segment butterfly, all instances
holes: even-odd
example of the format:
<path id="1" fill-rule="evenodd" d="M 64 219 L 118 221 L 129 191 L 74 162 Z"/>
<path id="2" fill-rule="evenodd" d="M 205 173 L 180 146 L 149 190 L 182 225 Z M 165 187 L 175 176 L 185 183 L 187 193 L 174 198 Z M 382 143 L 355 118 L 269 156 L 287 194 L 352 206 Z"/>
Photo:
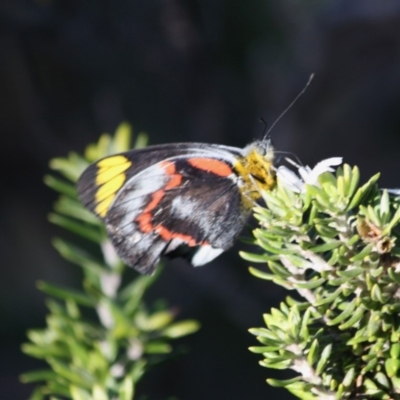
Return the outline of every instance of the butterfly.
<path id="1" fill-rule="evenodd" d="M 77 190 L 82 203 L 104 221 L 108 237 L 120 258 L 128 265 L 143 274 L 153 274 L 161 256 L 186 258 L 194 267 L 204 265 L 232 246 L 243 228 L 262 190 L 270 190 L 274 187 L 276 180 L 273 164 L 274 160 L 274 151 L 269 138 L 265 136 L 263 140 L 255 141 L 242 149 L 218 144 L 194 143 L 182 143 L 155 145 L 106 157 L 89 166 L 80 177 L 77 184 Z"/>

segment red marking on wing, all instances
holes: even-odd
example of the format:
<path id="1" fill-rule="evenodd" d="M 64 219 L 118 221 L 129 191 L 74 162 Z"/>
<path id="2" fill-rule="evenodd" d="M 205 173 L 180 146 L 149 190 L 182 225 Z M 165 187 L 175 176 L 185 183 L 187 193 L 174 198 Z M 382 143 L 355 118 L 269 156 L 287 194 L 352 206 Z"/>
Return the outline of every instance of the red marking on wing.
<path id="1" fill-rule="evenodd" d="M 176 167 L 174 162 L 170 161 L 164 161 L 160 163 L 161 167 L 162 168 L 163 168 L 166 173 L 166 174 L 171 175 L 176 173 Z"/>
<path id="2" fill-rule="evenodd" d="M 165 161 L 161 163 L 161 167 L 163 168 L 167 175 L 169 175 L 171 179 L 170 180 L 164 188 L 162 189 L 163 191 L 171 189 L 180 185 L 182 181 L 182 175 L 176 173 L 176 167 L 174 162 L 169 161 Z"/>
<path id="3" fill-rule="evenodd" d="M 150 212 L 151 211 L 155 208 L 157 207 L 164 195 L 164 190 L 161 190 L 154 192 L 152 196 L 152 199 L 144 211 L 146 213 Z"/>
<path id="4" fill-rule="evenodd" d="M 168 183 L 164 188 L 164 190 L 168 190 L 173 188 L 176 187 L 177 187 L 181 184 L 182 180 L 182 175 L 176 174 L 172 175 L 171 174 L 171 179 Z"/>
<path id="5" fill-rule="evenodd" d="M 144 213 L 139 216 L 136 220 L 139 225 L 140 229 L 143 233 L 150 233 L 152 230 L 153 232 L 153 226 L 151 222 L 151 217 L 152 217 L 150 213 Z"/>
<path id="6" fill-rule="evenodd" d="M 167 190 L 177 187 L 182 183 L 182 175 L 176 173 L 176 167 L 174 163 L 169 161 L 161 162 L 161 166 L 167 175 L 171 178 L 163 188 L 153 193 L 150 202 L 143 211 L 137 218 L 136 221 L 139 225 L 140 230 L 144 233 L 157 232 L 166 242 L 175 238 L 180 239 L 190 246 L 194 246 L 202 244 L 207 244 L 206 242 L 198 243 L 196 241 L 193 237 L 181 233 L 173 232 L 160 224 L 155 226 L 152 224 L 153 210 L 159 205 Z"/>
<path id="7" fill-rule="evenodd" d="M 232 174 L 232 170 L 230 166 L 225 163 L 225 162 L 214 159 L 208 158 L 188 158 L 188 163 L 194 167 L 222 177 L 226 177 Z"/>
<path id="8" fill-rule="evenodd" d="M 160 190 L 153 193 L 151 201 L 143 211 L 143 213 L 138 216 L 136 220 L 137 221 L 142 232 L 146 233 L 150 233 L 154 229 L 152 224 L 151 221 L 152 216 L 151 211 L 155 208 L 157 207 L 164 195 L 164 190 Z"/>
<path id="9" fill-rule="evenodd" d="M 161 225 L 156 225 L 155 230 L 166 242 L 175 238 L 180 239 L 186 243 L 190 246 L 195 246 L 198 244 L 194 238 L 188 235 L 183 234 L 175 232 L 175 233 L 169 230 L 163 226 Z"/>

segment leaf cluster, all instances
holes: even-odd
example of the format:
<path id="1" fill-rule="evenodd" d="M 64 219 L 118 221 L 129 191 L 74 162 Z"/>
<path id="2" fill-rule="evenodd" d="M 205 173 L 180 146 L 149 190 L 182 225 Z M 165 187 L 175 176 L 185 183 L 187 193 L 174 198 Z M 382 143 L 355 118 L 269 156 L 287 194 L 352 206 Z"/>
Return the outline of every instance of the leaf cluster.
<path id="1" fill-rule="evenodd" d="M 60 194 L 49 220 L 83 238 L 83 245 L 74 244 L 60 238 L 54 239 L 53 244 L 62 257 L 81 268 L 83 273 L 83 283 L 81 291 L 39 281 L 38 288 L 52 298 L 47 301 L 48 312 L 45 329 L 33 329 L 28 332 L 29 342 L 22 345 L 22 352 L 45 361 L 49 368 L 23 374 L 20 379 L 26 383 L 39 383 L 32 395 L 30 400 L 50 399 L 103 400 L 114 399 L 129 400 L 134 398 L 136 385 L 148 368 L 170 357 L 172 353 L 171 340 L 193 333 L 199 328 L 198 322 L 191 320 L 175 322 L 175 313 L 160 301 L 150 308 L 143 301 L 144 294 L 158 276 L 139 276 L 125 284 L 123 279 L 127 272 L 126 266 L 119 260 L 106 236 L 102 223 L 79 203 L 74 184 L 84 169 L 92 162 L 107 155 L 125 151 L 130 148 L 131 128 L 126 124 L 120 124 L 113 138 L 107 134 L 102 135 L 98 143 L 89 146 L 83 157 L 73 152 L 66 158 L 58 158 L 51 161 L 50 166 L 62 176 L 45 176 L 45 183 Z M 139 134 L 134 147 L 144 147 L 146 140 L 145 135 Z"/>
<path id="2" fill-rule="evenodd" d="M 254 243 L 263 250 L 262 254 L 242 253 L 242 257 L 252 262 L 267 263 L 269 271 L 251 267 L 250 272 L 258 278 L 272 281 L 299 294 L 296 299 L 289 297 L 279 307 L 264 315 L 265 327 L 250 330 L 261 344 L 249 349 L 263 356 L 261 366 L 278 369 L 290 369 L 296 372 L 295 378 L 283 381 L 268 379 L 271 385 L 284 387 L 301 399 L 399 399 L 400 387 L 400 319 L 399 286 L 400 282 L 399 241 L 400 199 L 377 187 L 379 173 L 363 185 L 359 185 L 360 176 L 358 168 L 344 165 L 334 173 L 327 172 L 320 175 L 318 185 L 305 185 L 301 193 L 294 192 L 281 181 L 272 192 L 263 193 L 267 208 L 259 207 L 255 210 L 260 226 L 254 232 Z"/>

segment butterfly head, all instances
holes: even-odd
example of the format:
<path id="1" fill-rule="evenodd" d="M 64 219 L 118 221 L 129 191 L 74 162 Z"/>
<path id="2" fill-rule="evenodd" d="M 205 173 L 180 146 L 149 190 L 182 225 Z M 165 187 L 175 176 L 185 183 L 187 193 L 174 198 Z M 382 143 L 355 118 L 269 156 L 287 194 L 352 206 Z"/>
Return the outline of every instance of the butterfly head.
<path id="1" fill-rule="evenodd" d="M 235 166 L 236 171 L 243 181 L 242 192 L 248 197 L 255 200 L 261 197 L 261 191 L 266 190 L 266 191 L 270 190 L 275 186 L 276 180 L 276 176 L 273 168 L 274 156 L 274 150 L 271 144 L 270 138 L 265 138 L 262 140 L 256 141 L 245 147 L 243 151 L 243 157 L 241 157 Z"/>
<path id="2" fill-rule="evenodd" d="M 262 157 L 267 160 L 272 161 L 274 158 L 274 149 L 273 149 L 271 137 L 267 134 L 262 140 L 258 140 L 249 145 L 245 148 L 245 152 L 247 148 L 248 150 L 252 149 L 261 157 Z"/>

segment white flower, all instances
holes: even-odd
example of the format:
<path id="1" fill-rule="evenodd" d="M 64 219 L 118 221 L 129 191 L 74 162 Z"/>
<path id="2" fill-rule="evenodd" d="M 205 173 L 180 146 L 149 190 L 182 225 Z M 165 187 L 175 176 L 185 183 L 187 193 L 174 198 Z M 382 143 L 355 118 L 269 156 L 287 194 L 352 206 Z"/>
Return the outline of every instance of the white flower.
<path id="1" fill-rule="evenodd" d="M 318 177 L 325 172 L 333 172 L 335 167 L 342 163 L 342 157 L 334 157 L 323 160 L 316 164 L 312 170 L 309 166 L 301 166 L 290 159 L 285 159 L 297 168 L 297 174 L 293 171 L 285 166 L 281 166 L 277 168 L 277 177 L 281 182 L 295 192 L 305 192 L 305 184 L 318 186 Z"/>
<path id="2" fill-rule="evenodd" d="M 389 192 L 388 193 L 392 194 L 396 196 L 400 196 L 400 189 L 398 188 L 394 188 L 396 189 L 385 189 Z"/>

